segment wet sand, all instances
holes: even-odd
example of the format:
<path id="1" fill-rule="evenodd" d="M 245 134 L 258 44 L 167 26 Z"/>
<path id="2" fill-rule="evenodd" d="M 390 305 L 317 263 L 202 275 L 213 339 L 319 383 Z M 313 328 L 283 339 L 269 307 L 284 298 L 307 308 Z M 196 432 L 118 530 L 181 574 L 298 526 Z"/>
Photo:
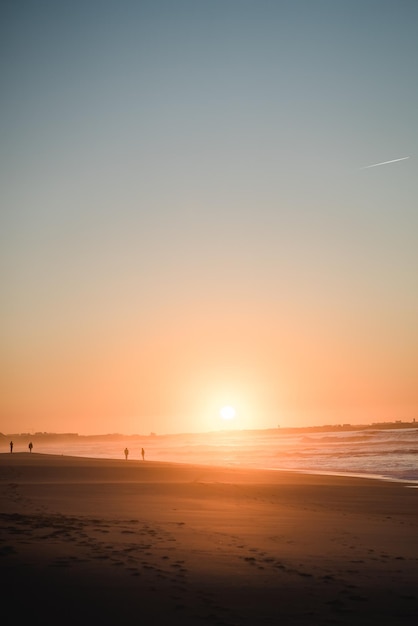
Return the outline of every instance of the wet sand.
<path id="1" fill-rule="evenodd" d="M 109 460 L 26 453 L 4 453 L 0 455 L 0 557 L 4 611 L 8 606 L 14 619 L 36 617 L 44 624 L 125 624 L 132 620 L 148 624 L 237 626 L 285 624 L 345 624 L 416 625 L 418 617 L 418 490 L 405 484 L 370 479 L 285 472 L 249 470 L 140 461 Z"/>

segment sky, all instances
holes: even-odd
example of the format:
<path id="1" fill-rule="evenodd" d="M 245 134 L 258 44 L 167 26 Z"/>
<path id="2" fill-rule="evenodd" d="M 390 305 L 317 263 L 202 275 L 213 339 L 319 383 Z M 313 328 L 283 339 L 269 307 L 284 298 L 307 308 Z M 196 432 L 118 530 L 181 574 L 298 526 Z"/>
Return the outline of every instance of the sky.
<path id="1" fill-rule="evenodd" d="M 418 418 L 418 120 L 418 3 L 414 0 L 73 0 L 5 1 L 1 3 L 0 50 L 0 144 L 1 371 L 0 433 L 51 432 L 150 434 L 204 432 L 226 428 L 255 429 L 347 423 L 358 424 Z M 234 419 L 223 419 L 218 411 L 225 405 L 235 407 Z"/>

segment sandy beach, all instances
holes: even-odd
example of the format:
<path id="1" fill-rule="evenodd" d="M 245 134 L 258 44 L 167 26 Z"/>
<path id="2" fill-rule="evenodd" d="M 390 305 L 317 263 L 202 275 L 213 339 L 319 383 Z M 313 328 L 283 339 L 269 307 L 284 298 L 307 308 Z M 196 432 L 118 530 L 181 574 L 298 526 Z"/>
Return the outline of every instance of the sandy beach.
<path id="1" fill-rule="evenodd" d="M 418 618 L 418 490 L 403 483 L 358 478 L 273 471 L 249 470 L 131 460 L 105 460 L 21 452 L 0 454 L 0 556 L 4 609 L 8 607 L 14 619 L 38 617 L 43 624 L 112 624 L 132 622 L 150 624 L 239 626 L 277 624 L 415 624 Z"/>

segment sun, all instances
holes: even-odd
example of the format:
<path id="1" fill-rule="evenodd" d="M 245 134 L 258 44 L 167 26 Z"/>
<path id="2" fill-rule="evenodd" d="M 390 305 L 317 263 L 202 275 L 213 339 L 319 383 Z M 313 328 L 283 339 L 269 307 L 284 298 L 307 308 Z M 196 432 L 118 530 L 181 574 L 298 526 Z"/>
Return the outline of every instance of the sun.
<path id="1" fill-rule="evenodd" d="M 228 405 L 222 407 L 219 412 L 222 419 L 227 420 L 231 420 L 235 417 L 236 413 L 236 411 L 234 407 Z"/>

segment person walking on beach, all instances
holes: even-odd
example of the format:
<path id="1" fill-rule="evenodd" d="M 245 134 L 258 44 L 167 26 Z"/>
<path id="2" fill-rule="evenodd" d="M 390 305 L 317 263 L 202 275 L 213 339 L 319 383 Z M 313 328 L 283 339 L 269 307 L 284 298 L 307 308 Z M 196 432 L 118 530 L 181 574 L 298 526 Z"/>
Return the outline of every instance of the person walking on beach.
<path id="1" fill-rule="evenodd" d="M 143 460 L 145 459 L 145 451 L 143 447 L 141 450 L 142 461 Z"/>
<path id="2" fill-rule="evenodd" d="M 28 446 L 30 454 L 32 452 L 33 444 L 32 442 L 29 442 Z"/>
<path id="3" fill-rule="evenodd" d="M 10 453 L 14 452 L 13 451 L 13 441 L 10 441 Z"/>
<path id="4" fill-rule="evenodd" d="M 128 458 L 129 451 L 127 447 L 126 447 L 124 451 L 126 461 Z"/>

